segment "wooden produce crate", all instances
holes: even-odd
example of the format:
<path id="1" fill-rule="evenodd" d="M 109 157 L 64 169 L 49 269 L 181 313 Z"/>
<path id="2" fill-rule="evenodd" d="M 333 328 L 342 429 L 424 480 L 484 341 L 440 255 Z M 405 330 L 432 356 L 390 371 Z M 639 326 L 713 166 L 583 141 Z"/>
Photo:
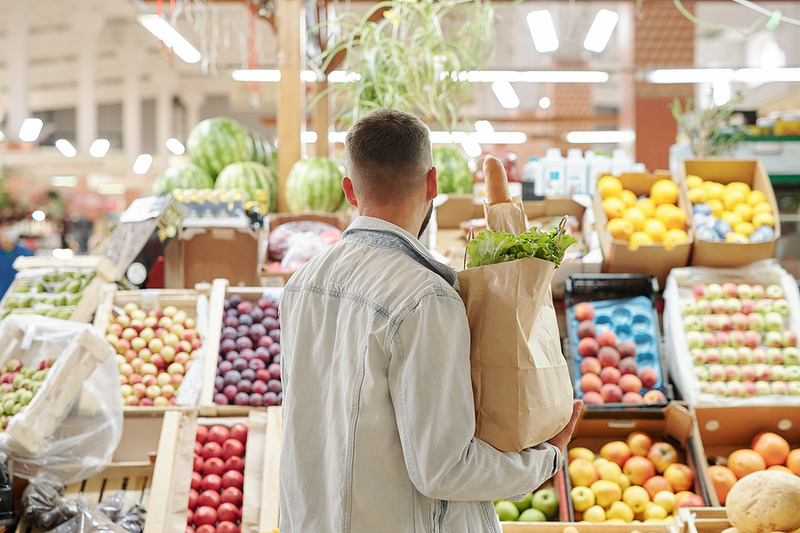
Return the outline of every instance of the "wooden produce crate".
<path id="1" fill-rule="evenodd" d="M 68 259 L 57 259 L 52 257 L 24 256 L 14 260 L 14 267 L 18 272 L 10 287 L 0 302 L 0 315 L 13 307 L 18 309 L 13 314 L 22 314 L 19 300 L 27 297 L 36 298 L 35 285 L 48 289 L 47 294 L 57 294 L 48 292 L 57 288 L 57 282 L 41 282 L 41 276 L 48 272 L 57 272 L 94 271 L 95 275 L 81 290 L 78 302 L 51 308 L 56 314 L 46 315 L 81 322 L 90 322 L 100 301 L 100 295 L 103 285 L 117 280 L 116 269 L 110 260 L 97 256 L 79 256 Z M 25 306 L 25 313 L 35 313 L 34 308 Z M 67 298 L 67 293 L 57 293 Z"/>
<path id="2" fill-rule="evenodd" d="M 216 279 L 213 284 L 211 291 L 212 295 L 209 306 L 209 317 L 206 347 L 206 354 L 203 373 L 204 379 L 200 394 L 198 405 L 203 416 L 246 416 L 248 412 L 261 406 L 254 407 L 250 405 L 223 405 L 215 403 L 214 398 L 215 392 L 215 379 L 217 375 L 218 362 L 224 314 L 224 302 L 234 295 L 238 295 L 244 301 L 250 302 L 255 308 L 260 298 L 264 296 L 279 300 L 282 292 L 282 287 L 233 287 L 226 279 Z"/>
<path id="3" fill-rule="evenodd" d="M 570 506 L 568 502 L 569 492 L 565 469 L 561 467 L 553 477 L 546 481 L 539 487 L 532 492 L 545 488 L 553 489 L 556 493 L 558 500 L 558 513 L 546 522 L 536 523 L 532 522 L 500 521 L 504 531 L 514 531 L 521 532 L 528 531 L 525 526 L 552 524 L 562 524 L 570 521 Z"/>
<path id="4" fill-rule="evenodd" d="M 661 523 L 635 524 L 609 523 L 610 524 L 599 523 L 557 522 L 526 523 L 502 522 L 503 533 L 563 533 L 566 527 L 572 526 L 580 533 L 680 533 L 681 531 L 676 524 Z"/>
<path id="5" fill-rule="evenodd" d="M 181 400 L 177 406 L 134 406 L 123 403 L 126 416 L 132 413 L 145 412 L 163 413 L 165 410 L 178 408 L 195 406 L 203 380 L 203 361 L 206 351 L 203 347 L 207 344 L 208 320 L 208 303 L 211 298 L 211 284 L 199 284 L 193 289 L 151 289 L 127 291 L 119 291 L 112 287 L 106 288 L 94 322 L 95 327 L 102 335 L 107 335 L 112 317 L 122 315 L 127 304 L 134 304 L 146 312 L 164 309 L 170 305 L 194 320 L 201 344 L 197 354 L 197 365 L 191 365 L 175 394 Z M 116 352 L 124 357 L 123 350 L 119 347 Z"/>
<path id="6" fill-rule="evenodd" d="M 196 418 L 193 414 L 180 411 L 171 411 L 162 418 L 151 416 L 146 417 L 126 418 L 121 441 L 110 465 L 102 472 L 86 480 L 74 483 L 65 488 L 65 497 L 72 501 L 81 493 L 94 503 L 99 503 L 121 491 L 124 500 L 123 513 L 136 504 L 141 504 L 147 510 L 144 533 L 184 533 L 185 525 L 179 527 L 167 522 L 167 511 L 181 494 L 174 490 L 172 482 L 179 435 Z M 38 533 L 42 530 L 34 528 L 22 519 L 16 528 L 16 533 Z M 188 483 L 184 494 L 188 494 Z"/>
<path id="7" fill-rule="evenodd" d="M 731 526 L 724 508 L 719 507 L 697 508 L 687 507 L 679 510 L 679 521 L 682 527 L 683 533 L 720 533 Z"/>

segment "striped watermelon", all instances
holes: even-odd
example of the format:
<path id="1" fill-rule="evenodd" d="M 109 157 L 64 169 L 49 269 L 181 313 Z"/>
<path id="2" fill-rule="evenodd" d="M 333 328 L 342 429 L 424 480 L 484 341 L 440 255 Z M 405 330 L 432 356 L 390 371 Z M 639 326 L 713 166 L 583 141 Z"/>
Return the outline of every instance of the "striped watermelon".
<path id="1" fill-rule="evenodd" d="M 344 200 L 344 193 L 341 187 L 342 172 L 335 162 L 325 157 L 313 157 L 295 162 L 286 180 L 285 198 L 290 212 L 304 212 L 311 211 L 334 212 L 339 208 Z"/>
<path id="2" fill-rule="evenodd" d="M 249 129 L 245 129 L 245 133 L 247 134 L 250 151 L 250 160 L 258 162 L 265 166 L 270 166 L 272 158 L 272 149 L 269 143 L 265 137 L 259 133 Z"/>
<path id="3" fill-rule="evenodd" d="M 435 147 L 433 150 L 433 159 L 437 172 L 438 192 L 443 194 L 452 193 L 472 193 L 473 174 L 469 167 L 468 160 L 459 150 L 449 147 Z"/>
<path id="4" fill-rule="evenodd" d="M 234 120 L 224 117 L 217 117 L 200 121 L 192 130 L 187 140 L 187 153 L 194 164 L 206 170 L 212 177 L 216 177 L 224 167 L 235 162 L 251 160 L 251 144 L 250 139 L 244 128 Z"/>
<path id="5" fill-rule="evenodd" d="M 270 211 L 277 211 L 277 177 L 271 169 L 257 162 L 251 161 L 230 163 L 220 172 L 214 185 L 215 189 L 236 189 L 246 191 L 249 195 L 251 200 L 262 202 L 269 206 Z"/>
<path id="6" fill-rule="evenodd" d="M 176 189 L 205 189 L 213 187 L 214 181 L 209 173 L 196 165 L 186 164 L 168 167 L 158 176 L 153 184 L 152 190 L 152 194 L 157 195 L 169 194 Z"/>

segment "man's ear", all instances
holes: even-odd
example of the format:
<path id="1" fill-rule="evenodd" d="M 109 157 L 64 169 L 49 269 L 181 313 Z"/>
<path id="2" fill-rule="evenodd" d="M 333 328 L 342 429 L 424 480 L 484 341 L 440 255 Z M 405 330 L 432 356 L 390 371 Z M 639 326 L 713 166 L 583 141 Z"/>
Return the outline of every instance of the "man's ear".
<path id="1" fill-rule="evenodd" d="M 437 171 L 435 167 L 431 167 L 431 169 L 427 172 L 426 176 L 427 190 L 427 194 L 426 199 L 431 202 L 438 194 Z"/>
<path id="2" fill-rule="evenodd" d="M 349 177 L 345 176 L 342 180 L 342 188 L 345 194 L 347 200 L 350 205 L 357 208 L 357 200 L 353 188 L 352 182 Z"/>

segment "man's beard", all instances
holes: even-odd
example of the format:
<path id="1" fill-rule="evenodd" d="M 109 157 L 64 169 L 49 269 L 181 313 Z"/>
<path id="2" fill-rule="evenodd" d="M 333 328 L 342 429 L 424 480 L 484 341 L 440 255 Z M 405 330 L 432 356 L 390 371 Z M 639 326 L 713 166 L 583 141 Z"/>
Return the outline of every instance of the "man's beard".
<path id="1" fill-rule="evenodd" d="M 433 204 L 432 200 L 429 206 L 429 209 L 423 221 L 420 229 L 418 235 L 418 240 L 422 235 L 426 229 L 429 223 L 430 219 L 432 215 L 433 205 Z"/>

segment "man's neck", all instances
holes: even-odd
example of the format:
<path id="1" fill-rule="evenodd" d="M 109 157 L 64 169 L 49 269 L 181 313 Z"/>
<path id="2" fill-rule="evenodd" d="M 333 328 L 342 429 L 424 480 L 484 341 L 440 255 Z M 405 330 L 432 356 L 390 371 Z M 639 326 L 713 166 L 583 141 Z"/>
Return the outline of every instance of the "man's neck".
<path id="1" fill-rule="evenodd" d="M 363 216 L 367 216 L 384 220 L 393 224 L 405 230 L 413 236 L 417 236 L 420 228 L 421 222 L 418 218 L 413 216 L 398 209 L 382 206 L 373 206 L 367 207 L 359 208 L 359 214 Z"/>

